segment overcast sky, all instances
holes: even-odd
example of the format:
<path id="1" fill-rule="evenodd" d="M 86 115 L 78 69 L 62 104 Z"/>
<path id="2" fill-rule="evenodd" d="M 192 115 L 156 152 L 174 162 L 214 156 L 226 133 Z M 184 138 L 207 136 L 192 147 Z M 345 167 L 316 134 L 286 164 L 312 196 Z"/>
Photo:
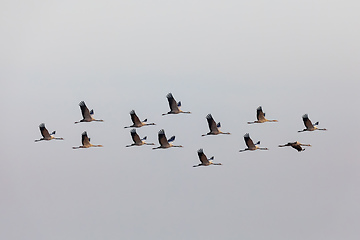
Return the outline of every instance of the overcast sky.
<path id="1" fill-rule="evenodd" d="M 0 238 L 9 240 L 118 239 L 218 239 L 280 240 L 358 239 L 360 219 L 360 163 L 358 155 L 360 82 L 360 22 L 358 1 L 262 1 L 22 1 L 1 1 L 0 8 L 0 82 L 1 121 L 0 130 Z M 164 128 L 168 138 L 175 134 L 175 143 L 185 148 L 151 150 L 151 146 L 125 148 L 131 143 L 130 130 L 123 127 L 131 125 L 129 113 L 133 108 L 142 119 L 158 124 L 137 129 L 140 136 L 158 145 L 157 132 Z M 200 137 L 209 131 L 205 117 L 209 112 L 230 135 Z M 182 105 L 182 109 L 193 114 L 160 116 L 169 110 L 166 95 L 170 91 Z M 83 100 L 95 113 L 94 117 L 105 121 L 73 124 L 82 118 L 78 103 Z M 193 168 L 199 161 L 196 151 L 200 148 L 224 165 Z M 246 147 L 242 137 L 248 132 L 254 141 L 261 141 L 261 147 L 268 147 L 270 151 L 238 152 Z M 306 113 L 326 131 L 297 133 L 304 128 L 301 116 Z M 44 122 L 49 131 L 56 130 L 56 136 L 66 140 L 33 142 L 41 137 L 38 126 Z M 72 146 L 81 146 L 81 133 L 86 130 L 93 144 L 103 144 L 103 148 L 73 150 Z M 247 121 L 255 121 L 257 106 L 262 106 L 267 118 L 280 122 L 248 125 Z M 313 145 L 300 153 L 291 148 L 277 148 L 281 144 L 296 140 Z"/>

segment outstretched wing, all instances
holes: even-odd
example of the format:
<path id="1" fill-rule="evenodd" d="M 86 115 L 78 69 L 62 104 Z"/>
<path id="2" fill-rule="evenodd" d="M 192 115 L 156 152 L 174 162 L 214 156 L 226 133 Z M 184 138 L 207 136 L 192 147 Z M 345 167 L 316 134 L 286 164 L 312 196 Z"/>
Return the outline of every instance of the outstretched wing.
<path id="1" fill-rule="evenodd" d="M 166 97 L 167 97 L 169 104 L 170 109 L 173 111 L 179 111 L 179 108 L 177 103 L 172 94 L 173 93 L 168 93 Z"/>
<path id="2" fill-rule="evenodd" d="M 90 143 L 90 139 L 88 138 L 87 133 L 85 130 L 82 134 L 82 144 L 83 146 L 91 144 Z"/>
<path id="3" fill-rule="evenodd" d="M 308 114 L 305 114 L 302 116 L 304 124 L 307 129 L 309 129 L 313 128 L 313 125 L 311 121 L 308 117 Z"/>
<path id="4" fill-rule="evenodd" d="M 216 123 L 213 118 L 211 114 L 209 114 L 206 116 L 207 122 L 208 120 L 208 125 L 211 132 L 217 132 L 218 130 L 217 124 Z"/>
<path id="5" fill-rule="evenodd" d="M 137 115 L 136 114 L 134 110 L 133 109 L 130 113 L 132 122 L 135 124 L 133 125 L 137 125 L 141 124 L 141 122 Z"/>
<path id="6" fill-rule="evenodd" d="M 173 142 L 175 140 L 175 136 L 173 136 L 169 138 L 168 141 L 169 142 Z"/>
<path id="7" fill-rule="evenodd" d="M 141 143 L 142 141 L 137 133 L 135 129 L 132 129 L 131 131 L 131 135 L 134 142 L 135 143 Z"/>
<path id="8" fill-rule="evenodd" d="M 164 129 L 161 129 L 158 134 L 158 139 L 161 146 L 165 146 L 169 145 L 168 140 L 167 141 Z"/>
<path id="9" fill-rule="evenodd" d="M 91 119 L 91 115 L 89 110 L 86 105 L 84 101 L 82 101 L 79 103 L 79 107 L 80 106 L 83 118 L 84 119 Z"/>
<path id="10" fill-rule="evenodd" d="M 298 151 L 302 151 L 303 149 L 300 144 L 297 144 L 296 142 L 291 145 L 291 146 Z"/>
<path id="11" fill-rule="evenodd" d="M 255 148 L 255 146 L 252 140 L 249 135 L 249 133 L 247 133 L 244 135 L 244 139 L 246 144 L 250 149 Z"/>
<path id="12" fill-rule="evenodd" d="M 208 165 L 209 161 L 206 156 L 203 152 L 203 149 L 199 149 L 197 152 L 200 160 L 202 164 L 206 165 L 207 163 Z"/>
<path id="13" fill-rule="evenodd" d="M 47 139 L 51 138 L 49 133 L 47 129 L 46 128 L 44 123 L 41 123 L 39 126 L 41 134 L 42 134 L 43 138 Z"/>
<path id="14" fill-rule="evenodd" d="M 265 120 L 265 115 L 263 111 L 261 106 L 260 105 L 257 109 L 257 118 L 260 122 L 260 120 Z"/>

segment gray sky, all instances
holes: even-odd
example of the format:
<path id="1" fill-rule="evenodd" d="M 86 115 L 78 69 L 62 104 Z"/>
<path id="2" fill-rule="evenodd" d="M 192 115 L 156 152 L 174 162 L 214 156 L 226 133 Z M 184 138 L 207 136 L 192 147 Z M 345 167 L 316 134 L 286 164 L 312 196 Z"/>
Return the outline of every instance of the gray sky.
<path id="1" fill-rule="evenodd" d="M 360 26 L 357 1 L 278 1 L 266 1 L 137 1 L 2 1 L 0 11 L 1 44 L 0 49 L 1 150 L 0 155 L 0 239 L 33 239 L 255 239 L 300 239 L 358 239 L 360 218 L 359 161 L 356 151 L 360 130 L 354 121 L 360 118 L 357 106 L 359 102 Z M 134 108 L 141 119 L 147 118 L 158 125 L 137 129 L 138 134 L 157 144 L 157 132 L 164 127 L 168 137 L 176 135 L 175 143 L 183 145 L 183 149 L 152 150 L 149 146 L 124 148 L 132 142 L 129 130 L 122 128 L 131 124 L 129 113 Z M 192 111 L 191 115 L 160 116 L 168 111 L 167 92 L 172 92 L 177 101 L 182 101 L 182 110 Z M 233 135 L 200 137 L 209 130 L 205 117 L 209 113 L 222 124 L 222 130 Z M 96 116 L 106 122 L 73 124 L 82 118 L 78 105 L 83 99 Z M 271 150 L 239 153 L 245 146 L 243 136 L 246 132 Z M 301 118 L 304 113 L 330 131 L 297 133 L 304 128 Z M 59 137 L 64 137 L 66 141 L 33 142 L 41 137 L 38 126 L 42 122 Z M 224 166 L 191 168 L 199 162 L 196 152 L 199 148 Z M 247 121 L 255 120 L 256 107 L 262 105 L 268 119 L 279 119 L 278 123 L 247 125 Z M 291 148 L 280 149 L 277 145 L 297 140 L 314 146 L 299 154 Z M 103 144 L 104 148 L 72 150 L 81 144 L 81 134 L 86 129 L 93 144 Z"/>

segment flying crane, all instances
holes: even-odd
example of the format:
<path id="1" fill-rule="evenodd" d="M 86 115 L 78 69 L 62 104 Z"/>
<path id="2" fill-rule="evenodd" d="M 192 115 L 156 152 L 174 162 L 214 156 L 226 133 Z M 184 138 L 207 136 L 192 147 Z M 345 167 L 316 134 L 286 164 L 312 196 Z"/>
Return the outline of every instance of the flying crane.
<path id="1" fill-rule="evenodd" d="M 260 105 L 257 109 L 257 121 L 249 122 L 247 123 L 250 124 L 257 123 L 272 122 L 278 122 L 278 120 L 269 120 L 265 118 L 265 113 L 263 111 L 261 106 Z"/>
<path id="2" fill-rule="evenodd" d="M 57 140 L 65 140 L 62 138 L 57 138 L 52 135 L 55 135 L 56 131 L 53 131 L 50 135 L 47 129 L 46 128 L 44 123 L 41 123 L 39 126 L 40 131 L 42 136 L 44 136 L 40 139 L 34 141 L 36 142 L 44 140 L 48 140 L 46 141 L 54 139 Z"/>
<path id="3" fill-rule="evenodd" d="M 167 97 L 170 109 L 170 111 L 161 115 L 165 116 L 163 115 L 174 114 L 185 113 L 189 114 L 192 112 L 187 111 L 183 111 L 180 109 L 181 105 L 181 101 L 177 102 L 176 101 L 173 96 L 172 93 L 169 93 L 165 96 Z"/>
<path id="4" fill-rule="evenodd" d="M 83 118 L 83 119 L 74 123 L 77 124 L 75 123 L 85 122 L 89 122 L 96 121 L 103 122 L 103 120 L 98 120 L 93 118 L 94 113 L 93 108 L 90 112 L 86 105 L 84 101 L 81 101 L 79 104 Z"/>
<path id="5" fill-rule="evenodd" d="M 218 165 L 223 165 L 220 163 L 214 163 L 211 161 L 215 158 L 214 157 L 213 155 L 212 157 L 208 159 L 206 155 L 204 154 L 203 149 L 199 149 L 197 152 L 199 157 L 199 159 L 201 163 L 197 165 L 192 166 L 195 167 L 201 166 Z"/>
<path id="6" fill-rule="evenodd" d="M 248 150 L 253 151 L 258 149 L 263 150 L 268 150 L 268 148 L 262 148 L 258 146 L 256 146 L 260 144 L 260 141 L 258 141 L 258 142 L 254 144 L 252 140 L 249 135 L 249 133 L 247 133 L 244 135 L 244 139 L 247 146 L 247 148 L 239 151 L 239 152 L 243 152 Z"/>

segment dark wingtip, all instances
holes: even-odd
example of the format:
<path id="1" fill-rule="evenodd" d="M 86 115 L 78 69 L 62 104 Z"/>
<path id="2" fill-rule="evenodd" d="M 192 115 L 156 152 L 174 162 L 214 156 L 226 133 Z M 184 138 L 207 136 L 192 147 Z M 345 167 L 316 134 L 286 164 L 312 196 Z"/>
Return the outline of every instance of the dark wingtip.
<path id="1" fill-rule="evenodd" d="M 175 140 L 175 136 L 173 136 L 167 140 L 169 141 L 167 142 L 171 142 Z"/>

